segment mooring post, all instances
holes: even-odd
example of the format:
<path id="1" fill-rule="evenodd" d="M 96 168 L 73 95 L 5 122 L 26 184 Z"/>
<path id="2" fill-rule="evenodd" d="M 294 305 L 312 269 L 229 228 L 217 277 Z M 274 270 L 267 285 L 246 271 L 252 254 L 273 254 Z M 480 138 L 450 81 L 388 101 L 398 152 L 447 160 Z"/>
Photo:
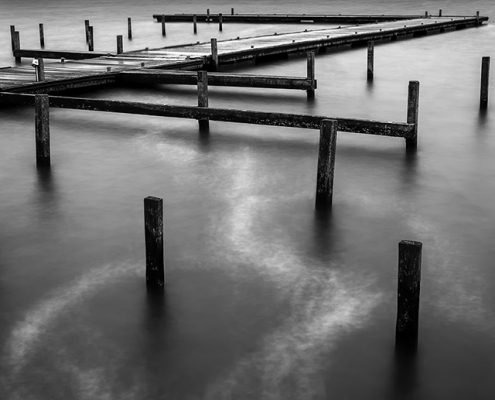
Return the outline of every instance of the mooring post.
<path id="1" fill-rule="evenodd" d="M 89 43 L 89 20 L 86 20 L 84 21 L 85 25 L 86 42 L 88 45 Z"/>
<path id="2" fill-rule="evenodd" d="M 211 10 L 207 9 L 207 13 L 206 22 L 210 22 L 210 11 Z"/>
<path id="3" fill-rule="evenodd" d="M 223 17 L 222 13 L 219 13 L 219 31 L 222 31 L 223 29 L 222 27 Z"/>
<path id="4" fill-rule="evenodd" d="M 163 238 L 163 199 L 155 197 L 149 196 L 144 199 L 145 244 L 146 258 L 146 284 L 149 289 L 162 289 L 164 286 L 164 261 Z"/>
<path id="5" fill-rule="evenodd" d="M 408 98 L 407 119 L 407 123 L 414 124 L 413 135 L 411 138 L 406 138 L 406 147 L 413 147 L 417 146 L 418 121 L 419 101 L 419 81 L 410 81 L 408 88 Z"/>
<path id="6" fill-rule="evenodd" d="M 307 53 L 307 79 L 310 81 L 311 85 L 311 89 L 307 90 L 307 94 L 308 98 L 314 98 L 315 92 L 315 51 L 311 51 Z"/>
<path id="7" fill-rule="evenodd" d="M 123 37 L 122 35 L 118 35 L 116 38 L 117 42 L 117 54 L 119 54 L 123 53 Z"/>
<path id="8" fill-rule="evenodd" d="M 162 36 L 166 36 L 165 18 L 165 15 L 162 15 L 161 21 L 162 31 Z"/>
<path id="9" fill-rule="evenodd" d="M 428 18 L 428 11 L 425 11 L 425 18 Z"/>
<path id="10" fill-rule="evenodd" d="M 480 109 L 487 109 L 488 105 L 489 83 L 490 57 L 482 57 L 481 79 L 480 102 Z"/>
<path id="11" fill-rule="evenodd" d="M 413 241 L 403 240 L 399 243 L 398 266 L 398 287 L 397 310 L 396 335 L 396 345 L 409 345 L 416 346 L 418 337 L 419 306 L 420 294 L 421 268 L 421 263 L 422 243 Z"/>
<path id="12" fill-rule="evenodd" d="M 336 120 L 325 119 L 321 121 L 320 132 L 317 177 L 316 198 L 315 206 L 317 210 L 331 209 L 332 205 L 334 172 L 336 149 L 336 144 L 338 121 Z"/>
<path id="13" fill-rule="evenodd" d="M 94 51 L 94 41 L 93 26 L 89 26 L 88 29 L 88 50 L 90 51 Z"/>
<path id="14" fill-rule="evenodd" d="M 14 34 L 14 49 L 13 51 L 16 63 L 20 63 L 21 61 L 21 57 L 15 55 L 15 51 L 20 50 L 20 35 L 19 31 L 15 31 Z"/>
<path id="15" fill-rule="evenodd" d="M 40 43 L 41 48 L 43 48 L 45 47 L 44 34 L 44 28 L 43 23 L 40 23 L 39 25 Z"/>
<path id="16" fill-rule="evenodd" d="M 193 31 L 195 35 L 197 32 L 197 17 L 195 13 L 193 16 Z"/>
<path id="17" fill-rule="evenodd" d="M 476 13 L 476 25 L 479 26 L 480 24 L 480 19 L 479 21 L 480 16 L 480 12 L 478 10 Z"/>
<path id="18" fill-rule="evenodd" d="M 36 161 L 38 166 L 46 166 L 50 164 L 50 142 L 49 119 L 49 96 L 45 94 L 38 95 L 35 95 L 35 129 L 36 151 Z"/>
<path id="19" fill-rule="evenodd" d="M 198 107 L 208 107 L 208 77 L 206 71 L 198 71 L 197 78 L 198 103 Z M 203 129 L 207 129 L 209 126 L 209 119 L 199 119 L 199 126 L 200 130 Z"/>
<path id="20" fill-rule="evenodd" d="M 218 52 L 217 39 L 215 38 L 211 38 L 211 69 L 214 71 L 216 71 L 218 67 Z"/>
<path id="21" fill-rule="evenodd" d="M 132 39 L 132 22 L 130 17 L 128 17 L 128 39 Z"/>
<path id="22" fill-rule="evenodd" d="M 14 25 L 10 25 L 11 41 L 12 52 L 13 50 L 14 52 L 14 41 L 15 27 Z"/>
<path id="23" fill-rule="evenodd" d="M 231 8 L 231 15 L 234 15 L 234 8 Z"/>
<path id="24" fill-rule="evenodd" d="M 442 9 L 439 10 L 439 15 L 437 16 L 442 17 Z"/>
<path id="25" fill-rule="evenodd" d="M 370 41 L 368 42 L 367 63 L 367 79 L 368 81 L 372 81 L 374 76 L 374 41 Z"/>
<path id="26" fill-rule="evenodd" d="M 44 81 L 45 79 L 44 62 L 43 58 L 38 58 L 33 60 L 33 66 L 35 67 L 35 71 L 36 81 L 39 82 Z"/>

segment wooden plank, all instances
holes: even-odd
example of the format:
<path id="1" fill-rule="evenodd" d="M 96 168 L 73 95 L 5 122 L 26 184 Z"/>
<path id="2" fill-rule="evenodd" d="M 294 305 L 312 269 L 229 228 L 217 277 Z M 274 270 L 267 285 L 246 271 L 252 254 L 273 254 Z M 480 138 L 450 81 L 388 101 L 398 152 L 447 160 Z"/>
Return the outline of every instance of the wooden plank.
<path id="1" fill-rule="evenodd" d="M 62 58 L 71 59 L 85 59 L 96 58 L 108 55 L 113 53 L 109 52 L 79 51 L 57 50 L 51 50 L 22 49 L 14 51 L 14 56 L 19 57 L 28 57 L 37 58 L 39 57 L 49 59 L 58 59 Z"/>

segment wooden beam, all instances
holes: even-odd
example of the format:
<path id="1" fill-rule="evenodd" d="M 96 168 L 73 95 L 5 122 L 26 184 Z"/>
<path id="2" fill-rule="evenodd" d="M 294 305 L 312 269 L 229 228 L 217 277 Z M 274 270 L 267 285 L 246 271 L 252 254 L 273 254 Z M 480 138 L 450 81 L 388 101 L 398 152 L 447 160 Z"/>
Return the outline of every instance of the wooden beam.
<path id="1" fill-rule="evenodd" d="M 58 59 L 62 58 L 76 60 L 96 58 L 106 56 L 112 55 L 112 53 L 108 53 L 89 51 L 78 51 L 56 50 L 36 50 L 20 49 L 14 51 L 14 56 L 19 57 L 37 58 L 52 59 Z"/>

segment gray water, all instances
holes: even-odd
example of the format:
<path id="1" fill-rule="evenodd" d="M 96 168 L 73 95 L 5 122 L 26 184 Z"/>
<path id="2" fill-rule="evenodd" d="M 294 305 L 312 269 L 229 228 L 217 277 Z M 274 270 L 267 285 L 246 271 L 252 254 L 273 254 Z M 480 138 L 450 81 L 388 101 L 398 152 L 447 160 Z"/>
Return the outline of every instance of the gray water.
<path id="1" fill-rule="evenodd" d="M 477 9 L 492 20 L 483 27 L 376 45 L 374 83 L 366 83 L 366 49 L 358 48 L 316 56 L 316 100 L 308 101 L 304 92 L 239 88 L 210 88 L 210 106 L 397 121 L 406 121 L 408 80 L 421 81 L 418 151 L 407 153 L 403 139 L 339 133 L 332 214 L 326 217 L 314 213 L 318 131 L 210 122 L 210 136 L 198 136 L 197 121 L 58 109 L 51 110 L 52 164 L 50 172 L 35 169 L 33 109 L 0 109 L 0 399 L 299 399 L 491 399 L 495 390 L 495 202 L 495 147 L 494 96 L 486 113 L 479 112 L 479 87 L 481 56 L 494 56 L 495 4 L 491 1 L 280 1 L 214 2 L 184 1 L 1 1 L 0 66 L 11 65 L 9 25 L 14 24 L 21 33 L 22 48 L 38 47 L 38 23 L 45 23 L 46 48 L 85 50 L 84 18 L 95 26 L 95 50 L 114 50 L 116 34 L 125 34 L 129 15 L 133 18 L 134 38 L 124 43 L 126 50 L 302 29 L 300 25 L 225 24 L 221 34 L 215 24 L 199 24 L 196 37 L 190 24 L 168 24 L 166 39 L 150 15 L 165 12 L 231 12 L 281 12 L 362 14 L 379 13 L 434 13 L 474 15 Z M 404 239 L 422 241 L 423 251 L 419 346 L 415 357 L 394 354 L 397 274 L 397 243 Z M 147 294 L 144 281 L 143 198 L 150 195 L 164 198 L 166 289 L 163 298 Z M 107 88 L 78 93 L 88 97 L 196 105 L 195 87 L 145 86 L 129 88 Z M 304 76 L 306 59 L 297 57 L 290 60 L 235 68 L 240 72 Z"/>

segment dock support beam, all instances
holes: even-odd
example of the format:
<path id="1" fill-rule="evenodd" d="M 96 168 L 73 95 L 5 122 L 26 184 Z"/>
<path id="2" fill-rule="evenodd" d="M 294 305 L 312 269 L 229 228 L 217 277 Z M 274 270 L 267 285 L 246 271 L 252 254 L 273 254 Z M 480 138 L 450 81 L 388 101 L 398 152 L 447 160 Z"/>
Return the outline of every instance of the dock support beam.
<path id="1" fill-rule="evenodd" d="M 131 40 L 132 38 L 132 21 L 130 17 L 128 17 L 128 39 Z"/>
<path id="2" fill-rule="evenodd" d="M 398 268 L 398 292 L 397 311 L 396 334 L 396 346 L 404 346 L 416 348 L 418 336 L 419 306 L 420 292 L 421 270 L 422 243 L 413 241 L 404 240 L 399 243 Z"/>
<path id="3" fill-rule="evenodd" d="M 193 16 L 193 30 L 194 34 L 197 34 L 197 17 L 195 13 Z"/>
<path id="4" fill-rule="evenodd" d="M 40 23 L 39 25 L 40 43 L 40 47 L 43 49 L 45 47 L 44 34 L 44 28 L 43 23 Z"/>
<path id="5" fill-rule="evenodd" d="M 214 71 L 216 71 L 218 67 L 218 52 L 217 39 L 215 38 L 211 38 L 211 69 Z"/>
<path id="6" fill-rule="evenodd" d="M 307 53 L 307 78 L 311 83 L 311 89 L 307 90 L 307 97 L 310 98 L 314 98 L 315 94 L 315 53 L 316 52 L 312 51 Z"/>
<path id="7" fill-rule="evenodd" d="M 88 50 L 90 51 L 94 51 L 94 41 L 93 26 L 89 26 L 88 29 Z"/>
<path id="8" fill-rule="evenodd" d="M 162 29 L 162 36 L 166 36 L 165 18 L 165 15 L 162 15 L 161 23 Z"/>
<path id="9" fill-rule="evenodd" d="M 116 38 L 117 42 L 117 54 L 122 54 L 123 52 L 123 37 L 122 35 L 118 35 Z"/>
<path id="10" fill-rule="evenodd" d="M 418 118 L 419 106 L 419 81 L 410 81 L 408 88 L 408 96 L 407 123 L 415 124 L 414 130 L 414 134 L 412 138 L 406 138 L 406 147 L 417 147 Z"/>
<path id="11" fill-rule="evenodd" d="M 35 129 L 36 151 L 36 158 L 37 166 L 50 166 L 50 142 L 49 119 L 49 96 L 45 94 L 35 95 Z"/>
<path id="12" fill-rule="evenodd" d="M 222 13 L 219 13 L 219 31 L 221 32 L 223 29 L 222 22 L 223 24 L 223 17 Z"/>
<path id="13" fill-rule="evenodd" d="M 146 283 L 148 289 L 163 289 L 164 285 L 164 262 L 163 239 L 163 199 L 150 196 L 144 199 L 145 242 L 146 256 Z"/>
<path id="14" fill-rule="evenodd" d="M 208 77 L 206 71 L 198 71 L 197 78 L 198 103 L 198 107 L 208 107 Z M 200 131 L 209 128 L 209 119 L 199 119 L 199 125 Z"/>
<path id="15" fill-rule="evenodd" d="M 490 57 L 482 57 L 481 79 L 480 100 L 480 109 L 485 110 L 487 109 L 488 105 L 489 83 Z"/>
<path id="16" fill-rule="evenodd" d="M 21 61 L 21 57 L 15 56 L 15 52 L 16 50 L 20 50 L 20 35 L 19 31 L 15 31 L 14 34 L 13 39 L 14 51 L 15 61 L 16 63 L 20 63 Z"/>
<path id="17" fill-rule="evenodd" d="M 89 20 L 86 20 L 84 21 L 85 25 L 85 31 L 86 39 L 86 43 L 89 44 Z"/>
<path id="18" fill-rule="evenodd" d="M 374 77 L 374 41 L 370 41 L 368 42 L 367 63 L 367 79 L 368 81 L 372 81 Z"/>
<path id="19" fill-rule="evenodd" d="M 315 207 L 318 210 L 328 210 L 332 208 L 333 186 L 336 149 L 336 144 L 338 121 L 336 120 L 325 119 L 321 121 L 320 132 L 317 178 L 316 196 Z"/>

